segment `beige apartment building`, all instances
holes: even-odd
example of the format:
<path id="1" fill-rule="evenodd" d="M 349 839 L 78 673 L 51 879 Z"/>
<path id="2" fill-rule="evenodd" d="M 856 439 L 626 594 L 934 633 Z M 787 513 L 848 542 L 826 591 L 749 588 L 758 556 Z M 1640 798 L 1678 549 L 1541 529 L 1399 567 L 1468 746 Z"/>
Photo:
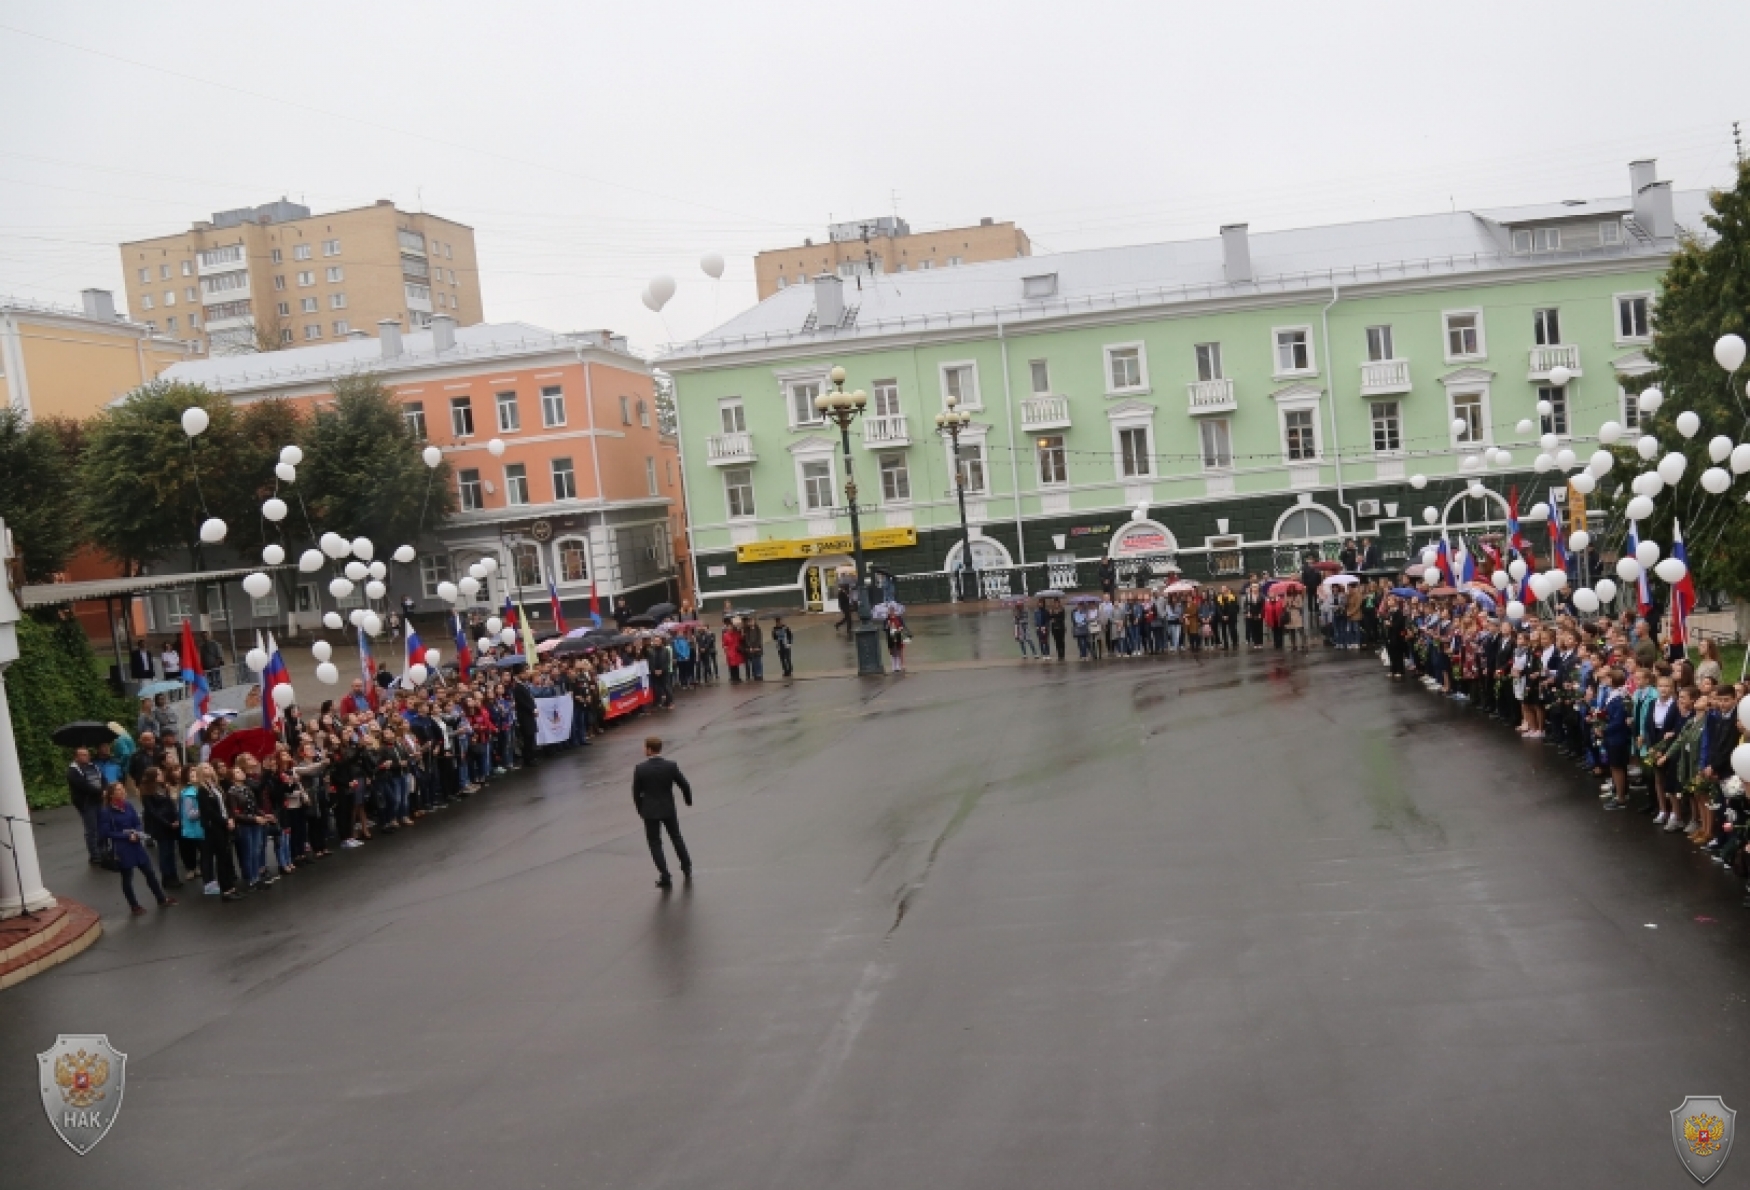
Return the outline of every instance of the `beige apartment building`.
<path id="1" fill-rule="evenodd" d="M 379 321 L 396 320 L 405 332 L 429 327 L 434 315 L 449 315 L 462 327 L 484 322 L 473 229 L 436 215 L 403 211 L 386 199 L 367 207 L 320 214 L 283 199 L 262 206 L 219 212 L 185 232 L 120 245 L 128 305 L 133 317 L 166 336 L 187 341 L 196 353 L 232 354 L 377 334 Z"/>
<path id="2" fill-rule="evenodd" d="M 904 220 L 889 216 L 831 224 L 826 241 L 819 244 L 808 238 L 800 246 L 762 251 L 755 256 L 757 291 L 760 300 L 821 273 L 835 273 L 848 279 L 865 270 L 876 274 L 906 272 L 1030 256 L 1031 246 L 1027 234 L 1012 222 L 999 222 L 987 217 L 974 226 L 915 233 Z"/>
<path id="3" fill-rule="evenodd" d="M 0 296 L 0 405 L 18 406 L 29 418 L 67 417 L 81 420 L 99 412 L 113 400 L 154 379 L 163 370 L 190 357 L 189 345 L 153 332 L 147 325 L 119 317 L 110 291 L 90 289 L 83 292 L 81 308 Z"/>

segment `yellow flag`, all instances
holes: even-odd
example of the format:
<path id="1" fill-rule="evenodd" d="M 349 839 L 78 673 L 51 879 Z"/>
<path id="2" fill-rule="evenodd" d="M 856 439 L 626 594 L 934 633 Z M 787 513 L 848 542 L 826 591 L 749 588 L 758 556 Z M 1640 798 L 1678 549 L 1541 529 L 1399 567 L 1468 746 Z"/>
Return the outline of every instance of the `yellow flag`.
<path id="1" fill-rule="evenodd" d="M 525 657 L 531 666 L 536 662 L 536 643 L 527 614 L 519 600 L 517 604 L 519 630 L 522 636 L 523 652 Z"/>

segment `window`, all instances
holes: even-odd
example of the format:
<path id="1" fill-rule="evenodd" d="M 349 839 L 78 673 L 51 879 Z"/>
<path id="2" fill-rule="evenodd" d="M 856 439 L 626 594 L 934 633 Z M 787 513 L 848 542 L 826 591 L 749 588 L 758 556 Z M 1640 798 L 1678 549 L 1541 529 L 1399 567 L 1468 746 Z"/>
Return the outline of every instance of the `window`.
<path id="1" fill-rule="evenodd" d="M 150 267 L 143 267 L 138 270 L 138 281 L 143 284 L 149 283 L 151 279 Z"/>
<path id="2" fill-rule="evenodd" d="M 318 299 L 315 297 L 307 297 L 300 300 L 300 311 L 303 313 L 313 313 L 317 311 L 318 307 Z"/>
<path id="3" fill-rule="evenodd" d="M 1042 435 L 1036 442 L 1038 477 L 1041 486 L 1055 486 L 1067 483 L 1067 461 L 1064 435 Z"/>
<path id="4" fill-rule="evenodd" d="M 1194 346 L 1198 381 L 1203 382 L 1224 379 L 1221 347 L 1219 343 L 1205 343 Z"/>
<path id="5" fill-rule="evenodd" d="M 1108 386 L 1108 392 L 1126 392 L 1140 389 L 1145 386 L 1144 364 L 1141 347 L 1136 345 L 1106 347 Z"/>
<path id="6" fill-rule="evenodd" d="M 214 267 L 225 264 L 242 262 L 244 258 L 242 243 L 201 251 L 197 255 L 201 267 Z M 146 281 L 147 277 L 143 269 L 141 279 Z"/>
<path id="7" fill-rule="evenodd" d="M 1552 251 L 1559 250 L 1561 246 L 1561 232 L 1559 228 L 1541 228 L 1532 230 L 1533 251 Z"/>
<path id="8" fill-rule="evenodd" d="M 1552 411 L 1548 416 L 1540 415 L 1541 433 L 1553 433 L 1559 436 L 1566 436 L 1569 432 L 1568 404 L 1566 387 L 1538 386 L 1537 397 L 1539 402 L 1549 402 Z"/>
<path id="9" fill-rule="evenodd" d="M 297 273 L 297 284 L 301 287 L 311 286 L 315 284 L 314 275 L 314 271 L 301 271 Z"/>
<path id="10" fill-rule="evenodd" d="M 947 258 L 947 263 L 949 267 L 959 267 L 963 262 L 963 257 L 956 255 Z"/>
<path id="11" fill-rule="evenodd" d="M 249 599 L 251 614 L 256 620 L 277 618 L 280 613 L 277 585 L 272 587 L 267 595 L 260 599 L 256 599 L 244 593 L 244 597 Z"/>
<path id="12" fill-rule="evenodd" d="M 1607 246 L 1621 245 L 1623 228 L 1620 222 L 1610 221 L 1599 223 L 1598 229 L 1600 244 Z"/>
<path id="13" fill-rule="evenodd" d="M 1394 453 L 1402 450 L 1401 426 L 1398 402 L 1372 402 L 1370 406 L 1373 448 L 1376 453 Z"/>
<path id="14" fill-rule="evenodd" d="M 441 583 L 451 581 L 451 563 L 448 554 L 420 555 L 419 562 L 422 588 L 426 598 L 434 599 L 438 598 L 438 588 Z"/>
<path id="15" fill-rule="evenodd" d="M 458 488 L 460 508 L 464 511 L 474 511 L 484 507 L 480 472 L 476 469 L 463 469 L 458 472 Z"/>
<path id="16" fill-rule="evenodd" d="M 403 417 L 413 438 L 417 441 L 425 441 L 427 433 L 423 402 L 406 402 L 403 407 Z"/>
<path id="17" fill-rule="evenodd" d="M 962 442 L 958 451 L 957 470 L 957 479 L 969 493 L 984 493 L 986 489 L 985 461 L 982 442 Z"/>
<path id="18" fill-rule="evenodd" d="M 525 465 L 520 463 L 506 465 L 504 472 L 507 504 L 516 506 L 529 504 L 529 491 Z"/>
<path id="19" fill-rule="evenodd" d="M 875 380 L 872 385 L 873 407 L 870 414 L 879 417 L 894 417 L 900 414 L 897 380 Z"/>
<path id="20" fill-rule="evenodd" d="M 272 248 L 270 254 L 271 263 L 278 265 L 283 263 L 283 257 L 282 250 L 278 248 Z"/>
<path id="21" fill-rule="evenodd" d="M 312 250 L 310 245 L 306 244 L 299 244 L 294 246 L 293 251 L 293 259 L 301 261 L 310 259 L 312 255 Z"/>
<path id="22" fill-rule="evenodd" d="M 1534 332 L 1534 344 L 1541 346 L 1559 345 L 1561 341 L 1558 310 L 1553 308 L 1533 310 Z"/>
<path id="23" fill-rule="evenodd" d="M 645 470 L 648 494 L 654 496 L 660 494 L 654 457 L 647 457 L 645 461 Z"/>
<path id="24" fill-rule="evenodd" d="M 197 301 L 197 289 L 194 287 L 185 287 L 183 291 L 183 296 L 185 301 L 192 303 Z"/>
<path id="25" fill-rule="evenodd" d="M 1649 295 L 1620 295 L 1616 298 L 1618 318 L 1618 340 L 1635 340 L 1648 338 L 1650 334 L 1649 309 Z"/>
<path id="26" fill-rule="evenodd" d="M 277 305 L 277 312 L 280 317 L 288 317 L 291 312 L 290 302 L 279 302 Z"/>
<path id="27" fill-rule="evenodd" d="M 728 434 L 745 432 L 746 428 L 744 406 L 740 397 L 719 399 L 719 410 L 722 433 Z"/>
<path id="28" fill-rule="evenodd" d="M 1369 362 L 1378 362 L 1395 360 L 1392 327 L 1388 325 L 1366 327 L 1366 342 L 1367 358 Z"/>
<path id="29" fill-rule="evenodd" d="M 818 511 L 830 509 L 833 504 L 831 464 L 829 459 L 804 460 L 800 465 L 802 493 L 802 506 L 807 511 Z"/>
<path id="30" fill-rule="evenodd" d="M 1274 331 L 1275 355 L 1275 371 L 1277 376 L 1312 371 L 1312 359 L 1310 345 L 1310 328 L 1281 328 Z"/>
<path id="31" fill-rule="evenodd" d="M 168 290 L 164 292 L 162 299 L 162 304 L 167 307 L 172 307 L 176 304 L 177 296 L 175 290 Z"/>
<path id="32" fill-rule="evenodd" d="M 563 583 L 580 583 L 588 580 L 588 543 L 584 540 L 576 538 L 565 538 L 556 543 L 558 561 L 559 581 Z"/>
<path id="33" fill-rule="evenodd" d="M 1302 540 L 1339 535 L 1341 531 L 1332 517 L 1324 509 L 1313 507 L 1297 507 L 1289 512 L 1276 527 L 1276 539 L 1280 541 Z"/>
<path id="34" fill-rule="evenodd" d="M 567 457 L 552 460 L 551 469 L 554 500 L 568 500 L 577 498 L 576 480 L 572 460 Z"/>
<path id="35" fill-rule="evenodd" d="M 322 248 L 324 256 L 336 256 L 340 254 L 341 250 L 340 240 L 336 239 L 323 240 Z"/>
<path id="36" fill-rule="evenodd" d="M 619 399 L 620 410 L 623 424 L 629 426 L 632 424 L 630 408 L 630 401 L 629 397 L 622 395 Z"/>
<path id="37" fill-rule="evenodd" d="M 730 519 L 755 517 L 755 500 L 750 468 L 727 468 L 723 473 L 727 514 Z"/>
<path id="38" fill-rule="evenodd" d="M 1029 363 L 1032 391 L 1036 395 L 1047 395 L 1051 392 L 1048 363 L 1044 360 L 1034 360 Z"/>
<path id="39" fill-rule="evenodd" d="M 336 283 L 344 280 L 344 269 L 340 266 L 331 266 L 326 269 L 325 276 L 327 281 L 331 283 Z"/>
<path id="40" fill-rule="evenodd" d="M 1226 418 L 1204 419 L 1199 422 L 1202 465 L 1207 470 L 1219 470 L 1232 468 L 1231 423 Z"/>
<path id="41" fill-rule="evenodd" d="M 155 308 L 155 300 L 151 294 L 143 294 L 141 299 L 143 309 L 150 310 Z"/>
<path id="42" fill-rule="evenodd" d="M 1622 404 L 1622 425 L 1629 430 L 1638 430 L 1641 426 L 1641 420 L 1639 408 L 1638 395 L 1628 392 L 1619 385 L 1619 392 Z"/>
<path id="43" fill-rule="evenodd" d="M 817 380 L 808 382 L 792 382 L 787 387 L 789 408 L 792 425 L 802 425 L 817 424 L 822 421 L 822 414 L 814 406 L 815 399 L 820 395 L 822 386 Z"/>
<path id="44" fill-rule="evenodd" d="M 908 501 L 911 497 L 909 481 L 909 474 L 905 453 L 893 452 L 878 455 L 878 467 L 881 479 L 883 500 L 888 503 Z"/>
<path id="45" fill-rule="evenodd" d="M 1473 311 L 1447 312 L 1444 316 L 1448 359 L 1455 359 L 1481 356 L 1483 352 L 1481 333 L 1481 317 L 1479 312 Z"/>
<path id="46" fill-rule="evenodd" d="M 281 342 L 285 344 L 291 344 L 294 340 L 294 332 L 289 328 L 283 328 L 281 331 Z"/>
<path id="47" fill-rule="evenodd" d="M 320 323 L 315 324 L 306 324 L 304 327 L 304 337 L 306 341 L 312 341 L 322 339 L 322 328 Z"/>
<path id="48" fill-rule="evenodd" d="M 429 286 L 411 283 L 404 283 L 404 290 L 408 300 L 429 303 L 431 299 L 431 292 Z"/>
<path id="49" fill-rule="evenodd" d="M 516 392 L 501 392 L 495 395 L 495 405 L 498 430 L 502 432 L 514 432 L 520 430 L 520 414 Z"/>
<path id="50" fill-rule="evenodd" d="M 637 402 L 638 417 L 640 425 L 645 428 L 649 428 L 650 422 L 648 403 L 643 399 L 639 399 Z"/>
<path id="51" fill-rule="evenodd" d="M 474 435 L 474 423 L 470 396 L 451 397 L 450 406 L 452 435 L 459 438 Z"/>
<path id="52" fill-rule="evenodd" d="M 941 370 L 941 382 L 945 405 L 947 397 L 953 397 L 961 407 L 976 409 L 982 408 L 981 396 L 979 391 L 975 364 L 945 364 Z"/>
<path id="53" fill-rule="evenodd" d="M 1309 461 L 1316 458 L 1317 452 L 1313 410 L 1307 409 L 1285 410 L 1283 417 L 1284 451 L 1287 460 L 1291 462 Z"/>
<path id="54" fill-rule="evenodd" d="M 1125 478 L 1148 476 L 1152 474 L 1152 462 L 1148 428 L 1143 426 L 1118 429 L 1120 456 L 1120 475 Z"/>
<path id="55" fill-rule="evenodd" d="M 548 386 L 541 389 L 541 404 L 544 428 L 563 427 L 566 423 L 566 413 L 562 388 L 558 386 Z"/>
<path id="56" fill-rule="evenodd" d="M 780 291 L 787 287 L 787 280 L 781 273 L 777 278 L 777 287 Z"/>
<path id="57" fill-rule="evenodd" d="M 1485 440 L 1485 425 L 1482 393 L 1477 392 L 1453 394 L 1451 398 L 1452 416 L 1453 423 L 1464 422 L 1463 427 L 1455 432 L 1453 440 L 1456 445 L 1480 444 Z"/>
<path id="58" fill-rule="evenodd" d="M 273 280 L 274 288 L 277 291 L 284 291 L 286 287 L 286 281 L 284 275 L 276 275 Z"/>
<path id="59" fill-rule="evenodd" d="M 347 308 L 347 296 L 342 292 L 330 294 L 330 308 L 338 310 Z"/>
<path id="60" fill-rule="evenodd" d="M 169 316 L 166 320 L 166 332 L 173 332 L 177 330 L 178 320 L 176 316 Z"/>
<path id="61" fill-rule="evenodd" d="M 515 581 L 518 587 L 539 587 L 544 585 L 539 547 L 529 542 L 522 542 L 512 547 L 512 558 Z"/>

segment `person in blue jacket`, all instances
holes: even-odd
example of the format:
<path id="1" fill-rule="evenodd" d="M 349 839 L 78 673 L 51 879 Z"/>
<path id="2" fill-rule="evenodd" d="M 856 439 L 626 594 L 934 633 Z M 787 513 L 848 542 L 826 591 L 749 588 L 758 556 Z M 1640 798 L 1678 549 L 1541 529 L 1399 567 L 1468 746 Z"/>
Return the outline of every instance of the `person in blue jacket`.
<path id="1" fill-rule="evenodd" d="M 142 819 L 127 798 L 126 787 L 119 781 L 114 781 L 107 787 L 105 804 L 100 814 L 101 833 L 111 841 L 114 855 L 119 865 L 123 891 L 134 915 L 143 915 L 146 911 L 137 900 L 133 886 L 133 873 L 136 868 L 142 871 L 150 889 L 161 907 L 177 904 L 176 899 L 166 896 L 145 846 Z"/>
<path id="2" fill-rule="evenodd" d="M 1599 735 L 1604 760 L 1609 770 L 1610 784 L 1605 788 L 1614 792 L 1614 800 L 1606 804 L 1606 809 L 1624 810 L 1628 805 L 1627 767 L 1629 763 L 1633 734 L 1630 703 L 1622 688 L 1627 677 L 1619 667 L 1606 667 L 1600 670 L 1597 678 L 1601 702 L 1596 712 L 1600 724 Z"/>

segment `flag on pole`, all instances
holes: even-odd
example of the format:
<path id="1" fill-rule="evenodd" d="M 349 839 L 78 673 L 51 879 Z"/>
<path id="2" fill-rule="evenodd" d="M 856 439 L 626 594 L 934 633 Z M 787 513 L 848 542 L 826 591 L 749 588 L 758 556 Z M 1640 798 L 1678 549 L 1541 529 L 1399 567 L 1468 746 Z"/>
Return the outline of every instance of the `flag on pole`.
<path id="1" fill-rule="evenodd" d="M 1651 607 L 1650 589 L 1645 569 L 1642 568 L 1636 583 L 1636 595 L 1637 611 L 1644 616 Z M 1636 522 L 1630 520 L 1625 547 L 1626 556 L 1634 556 L 1639 545 Z"/>
<path id="2" fill-rule="evenodd" d="M 1687 620 L 1696 605 L 1697 598 L 1692 576 L 1689 572 L 1686 552 L 1679 525 L 1674 521 L 1673 540 L 1670 557 L 1684 563 L 1685 571 L 1680 581 L 1672 585 L 1672 620 L 1671 639 L 1673 643 L 1687 647 Z"/>
<path id="3" fill-rule="evenodd" d="M 198 715 L 207 715 L 210 709 L 210 686 L 206 679 L 194 640 L 191 621 L 185 619 L 182 624 L 180 654 L 182 666 L 181 678 L 190 687 L 191 697 Z"/>
<path id="4" fill-rule="evenodd" d="M 1447 585 L 1454 585 L 1454 573 L 1452 569 L 1448 538 L 1443 531 L 1437 550 L 1437 566 Z"/>
<path id="5" fill-rule="evenodd" d="M 568 630 L 562 611 L 560 600 L 553 582 L 549 580 L 548 585 L 550 604 L 553 615 L 555 629 L 562 635 Z"/>
<path id="6" fill-rule="evenodd" d="M 516 628 L 519 622 L 518 611 L 521 604 L 514 604 L 508 591 L 505 596 L 504 603 L 500 618 L 505 626 Z"/>
<path id="7" fill-rule="evenodd" d="M 369 637 L 361 625 L 356 630 L 361 671 L 368 703 L 373 710 L 377 708 L 379 699 L 376 677 L 376 666 Z"/>
<path id="8" fill-rule="evenodd" d="M 408 667 L 415 663 L 424 664 L 425 647 L 410 621 L 407 624 L 404 656 L 403 675 L 405 676 Z"/>
<path id="9" fill-rule="evenodd" d="M 519 628 L 523 652 L 530 665 L 534 664 L 537 658 L 536 645 L 533 632 L 527 616 L 523 612 L 519 601 L 518 608 L 517 627 Z"/>
<path id="10" fill-rule="evenodd" d="M 602 619 L 595 579 L 592 575 L 590 583 L 590 595 L 589 614 L 594 626 L 599 628 L 602 623 Z"/>
<path id="11" fill-rule="evenodd" d="M 1459 542 L 1460 560 L 1457 570 L 1457 577 L 1461 583 L 1468 584 L 1473 581 L 1476 575 L 1475 561 L 1468 541 L 1462 535 Z"/>
<path id="12" fill-rule="evenodd" d="M 458 668 L 458 676 L 465 679 L 471 670 L 472 656 L 465 626 L 456 612 L 452 611 L 451 616 Z"/>
<path id="13" fill-rule="evenodd" d="M 1568 570 L 1569 558 L 1565 547 L 1561 516 L 1556 510 L 1555 494 L 1559 489 L 1552 488 L 1550 492 L 1551 498 L 1551 513 L 1547 520 L 1547 526 L 1555 565 L 1564 571 Z"/>
<path id="14" fill-rule="evenodd" d="M 1536 570 L 1536 560 L 1529 543 L 1522 533 L 1517 513 L 1517 490 L 1515 486 L 1510 488 L 1508 506 L 1507 528 L 1510 542 L 1528 568 Z"/>
<path id="15" fill-rule="evenodd" d="M 262 672 L 263 706 L 264 725 L 277 730 L 281 717 L 280 711 L 272 696 L 274 689 L 279 686 L 290 686 L 291 682 L 288 671 L 271 631 L 267 640 L 268 663 Z"/>

